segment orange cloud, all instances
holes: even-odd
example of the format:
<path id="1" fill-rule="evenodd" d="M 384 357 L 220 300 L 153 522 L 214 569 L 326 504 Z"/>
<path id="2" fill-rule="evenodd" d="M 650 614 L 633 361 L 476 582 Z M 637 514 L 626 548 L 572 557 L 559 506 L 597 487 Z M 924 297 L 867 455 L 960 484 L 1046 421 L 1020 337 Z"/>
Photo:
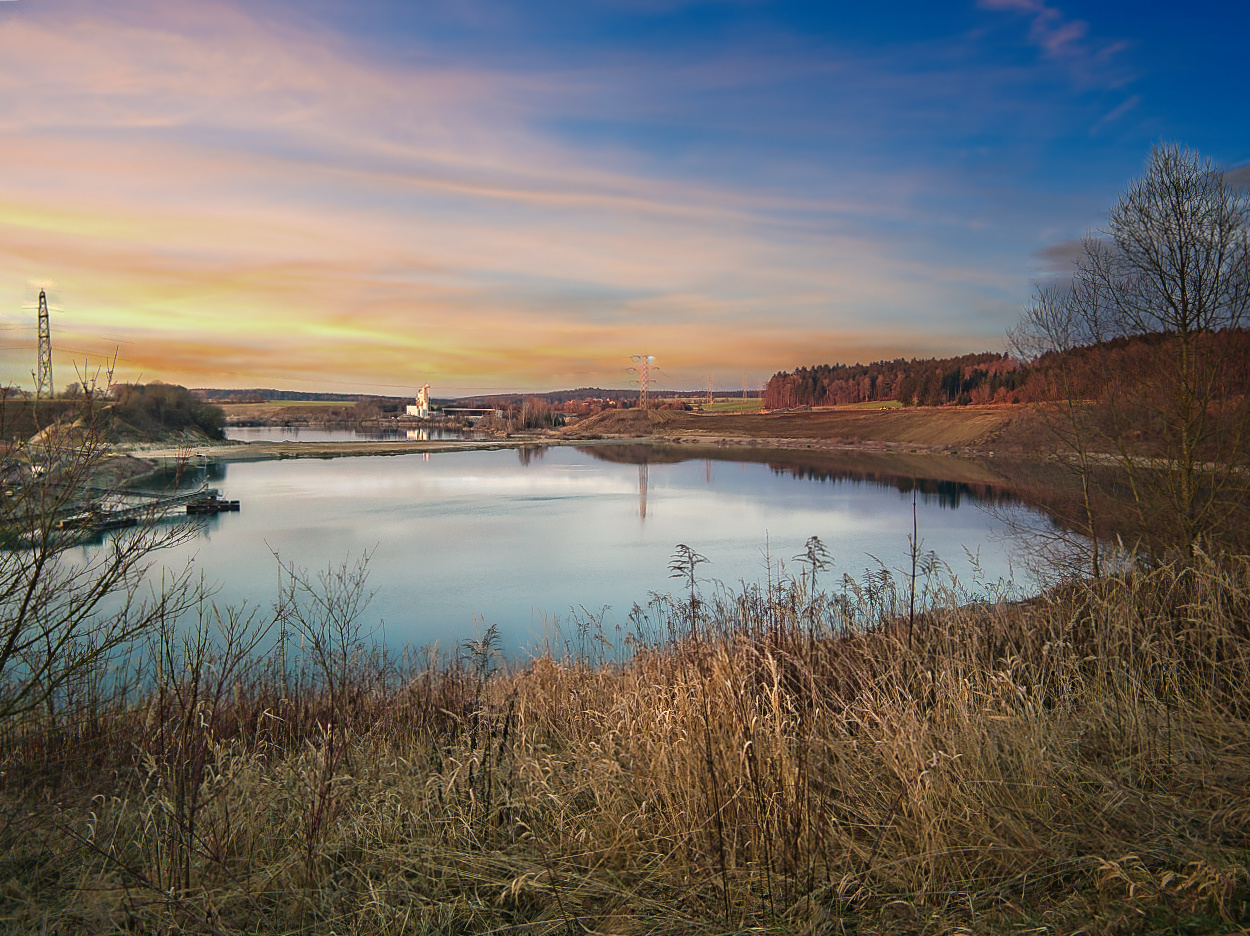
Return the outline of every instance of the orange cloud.
<path id="1" fill-rule="evenodd" d="M 418 385 L 528 387 L 624 382 L 628 355 L 649 349 L 676 373 L 763 373 L 807 361 L 817 346 L 835 355 L 916 353 L 947 328 L 915 314 L 917 295 L 954 305 L 968 279 L 915 262 L 852 223 L 870 208 L 852 203 L 795 203 L 760 192 L 690 186 L 623 170 L 551 141 L 529 125 L 541 91 L 500 73 L 374 63 L 339 38 L 306 24 L 272 24 L 229 2 L 58 3 L 55 15 L 33 6 L 0 27 L 0 280 L 0 323 L 17 324 L 35 282 L 50 282 L 63 311 L 54 322 L 54 347 L 103 355 L 117 349 L 122 377 L 158 378 L 191 384 L 282 385 L 367 390 Z M 23 382 L 30 371 L 29 348 L 5 338 L 0 356 L 0 381 Z M 867 309 L 880 331 L 863 329 Z"/>

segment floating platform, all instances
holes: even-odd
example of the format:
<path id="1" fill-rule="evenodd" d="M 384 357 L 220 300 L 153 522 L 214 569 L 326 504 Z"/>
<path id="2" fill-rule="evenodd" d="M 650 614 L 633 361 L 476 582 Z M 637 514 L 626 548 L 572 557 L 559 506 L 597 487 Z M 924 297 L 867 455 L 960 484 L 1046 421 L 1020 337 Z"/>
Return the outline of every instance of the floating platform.
<path id="1" fill-rule="evenodd" d="M 209 488 L 205 485 L 197 490 L 173 495 L 151 497 L 139 504 L 117 508 L 107 509 L 99 503 L 90 504 L 83 509 L 58 521 L 56 525 L 60 530 L 80 530 L 101 531 L 136 526 L 140 521 L 171 512 L 179 508 L 185 508 L 186 515 L 209 516 L 224 512 L 239 512 L 240 501 L 220 499 L 218 490 Z"/>
<path id="2" fill-rule="evenodd" d="M 236 500 L 221 500 L 214 494 L 202 500 L 191 502 L 186 505 L 186 515 L 214 515 L 221 512 L 240 512 L 240 502 Z"/>
<path id="3" fill-rule="evenodd" d="M 83 513 L 64 518 L 56 523 L 57 530 L 80 530 L 101 531 L 137 526 L 138 520 L 135 516 L 112 516 L 98 510 L 89 510 Z"/>

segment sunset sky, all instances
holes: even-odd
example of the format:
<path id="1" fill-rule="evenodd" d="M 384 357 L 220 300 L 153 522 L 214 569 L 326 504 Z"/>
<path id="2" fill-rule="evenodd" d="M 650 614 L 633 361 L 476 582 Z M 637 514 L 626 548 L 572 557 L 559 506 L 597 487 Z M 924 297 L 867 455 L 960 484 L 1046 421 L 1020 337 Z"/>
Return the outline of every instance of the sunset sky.
<path id="1" fill-rule="evenodd" d="M 998 350 L 1035 281 L 1069 269 L 1072 241 L 1097 225 L 1158 140 L 1182 141 L 1234 171 L 1250 162 L 1249 4 L 1014 0 L 878 3 L 646 0 L 192 0 L 0 0 L 0 382 L 32 387 L 38 290 L 50 297 L 57 389 L 116 353 L 119 379 L 165 380 L 195 387 L 268 387 L 403 395 L 428 381 L 435 397 L 519 389 L 628 386 L 631 354 L 654 354 L 660 387 L 759 387 L 774 371 L 809 364 Z"/>

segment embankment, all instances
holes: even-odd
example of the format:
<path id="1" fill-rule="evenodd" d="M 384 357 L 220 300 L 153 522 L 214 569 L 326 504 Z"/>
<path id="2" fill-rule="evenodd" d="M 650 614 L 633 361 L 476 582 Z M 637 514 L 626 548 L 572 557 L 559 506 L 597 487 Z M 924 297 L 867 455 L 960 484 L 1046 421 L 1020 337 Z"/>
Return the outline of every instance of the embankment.
<path id="1" fill-rule="evenodd" d="M 649 438 L 677 443 L 697 441 L 731 445 L 767 443 L 775 447 L 870 448 L 925 451 L 944 450 L 990 451 L 998 444 L 1015 449 L 1034 435 L 1038 419 L 1031 408 L 1007 406 L 969 406 L 961 407 L 881 409 L 821 409 L 795 412 L 706 414 L 661 410 L 629 410 L 604 412 L 578 422 L 561 431 L 564 437 L 583 439 L 608 438 Z"/>

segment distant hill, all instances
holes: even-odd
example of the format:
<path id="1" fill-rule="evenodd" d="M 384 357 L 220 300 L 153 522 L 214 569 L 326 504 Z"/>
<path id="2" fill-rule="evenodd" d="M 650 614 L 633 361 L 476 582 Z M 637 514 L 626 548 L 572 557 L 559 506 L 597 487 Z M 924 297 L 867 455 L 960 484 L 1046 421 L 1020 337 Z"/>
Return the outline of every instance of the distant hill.
<path id="1" fill-rule="evenodd" d="M 466 397 L 457 401 L 457 405 L 499 408 L 522 405 L 526 399 L 538 399 L 556 407 L 569 403 L 597 400 L 622 405 L 633 405 L 638 399 L 640 390 L 636 387 L 620 389 L 586 388 L 540 392 L 522 392 Z M 706 390 L 681 391 L 665 389 L 648 389 L 649 396 L 653 399 L 667 399 L 698 400 L 706 397 Z M 729 395 L 738 396 L 740 392 L 723 389 L 716 394 L 721 397 Z M 759 398 L 761 390 L 747 390 L 747 397 Z"/>
<path id="2" fill-rule="evenodd" d="M 629 404 L 637 400 L 639 388 L 607 389 L 594 387 L 563 390 L 505 393 L 459 397 L 436 397 L 431 400 L 437 404 L 468 407 L 497 408 L 520 407 L 526 400 L 539 399 L 553 406 L 589 400 L 610 402 L 616 405 Z M 196 388 L 190 392 L 205 402 L 225 404 L 279 402 L 368 402 L 391 403 L 401 400 L 411 401 L 415 396 L 308 392 L 258 388 L 242 389 Z M 685 391 L 654 389 L 649 391 L 653 398 L 678 399 L 701 399 L 707 394 L 705 390 Z M 757 399 L 762 393 L 758 390 L 748 390 L 746 396 Z M 718 395 L 725 396 L 727 391 L 721 391 Z"/>
<path id="3" fill-rule="evenodd" d="M 403 398 L 404 397 L 363 394 L 326 393 L 278 390 L 264 388 L 236 389 L 194 388 L 190 392 L 203 401 L 218 403 L 304 402 L 355 402 L 371 400 L 383 401 Z"/>

